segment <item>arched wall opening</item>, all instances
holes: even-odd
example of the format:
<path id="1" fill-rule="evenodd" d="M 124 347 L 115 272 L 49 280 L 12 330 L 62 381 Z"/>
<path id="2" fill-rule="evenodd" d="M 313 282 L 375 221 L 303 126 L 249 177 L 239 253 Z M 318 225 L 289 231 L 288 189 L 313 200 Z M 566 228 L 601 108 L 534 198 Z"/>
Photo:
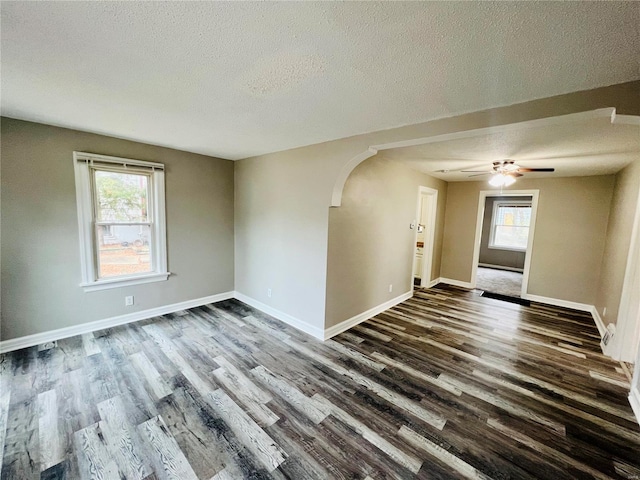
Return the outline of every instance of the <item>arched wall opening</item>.
<path id="1" fill-rule="evenodd" d="M 502 133 L 545 126 L 566 124 L 600 118 L 610 119 L 611 123 L 623 123 L 632 121 L 633 116 L 623 115 L 616 115 L 616 108 L 610 107 L 583 112 L 538 119 L 489 127 L 458 131 L 439 135 L 370 146 L 364 151 L 351 158 L 341 169 L 334 183 L 331 199 L 331 207 L 341 207 L 342 195 L 347 180 L 356 167 L 366 160 L 386 150 L 419 145 L 425 145 L 431 143 L 444 142 L 457 139 L 477 137 L 494 133 Z"/>

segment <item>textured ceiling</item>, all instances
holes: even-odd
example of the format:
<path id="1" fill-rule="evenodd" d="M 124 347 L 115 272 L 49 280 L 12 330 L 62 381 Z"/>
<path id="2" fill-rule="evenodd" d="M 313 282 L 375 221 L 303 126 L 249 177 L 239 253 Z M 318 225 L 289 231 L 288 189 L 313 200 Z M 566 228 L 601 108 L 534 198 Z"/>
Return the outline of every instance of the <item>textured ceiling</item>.
<path id="1" fill-rule="evenodd" d="M 2 115 L 42 122 L 232 159 L 236 159 L 482 109 L 633 80 L 639 78 L 640 38 L 640 2 L 386 2 L 170 2 L 1 2 Z"/>
<path id="2" fill-rule="evenodd" d="M 567 122 L 532 127 L 525 123 L 520 129 L 517 124 L 508 126 L 504 131 L 382 151 L 379 155 L 389 159 L 404 161 L 413 168 L 447 181 L 478 181 L 488 177 L 471 177 L 472 173 L 465 173 L 460 170 L 491 170 L 492 161 L 513 160 L 522 167 L 537 168 L 556 168 L 554 173 L 525 173 L 526 178 L 544 178 L 576 176 L 602 175 L 615 173 L 631 162 L 640 158 L 640 125 L 612 124 L 610 118 L 606 117 L 577 121 L 571 120 L 572 116 L 567 116 Z"/>

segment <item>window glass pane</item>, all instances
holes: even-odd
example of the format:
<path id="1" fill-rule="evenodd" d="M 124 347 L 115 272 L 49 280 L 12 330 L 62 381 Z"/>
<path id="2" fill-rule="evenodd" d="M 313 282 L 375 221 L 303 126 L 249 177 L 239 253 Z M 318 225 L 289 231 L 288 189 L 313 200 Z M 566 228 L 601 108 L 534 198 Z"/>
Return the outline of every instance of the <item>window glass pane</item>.
<path id="1" fill-rule="evenodd" d="M 527 206 L 498 206 L 496 225 L 506 225 L 525 226 L 529 226 L 531 215 L 531 207 Z"/>
<path id="2" fill-rule="evenodd" d="M 140 273 L 152 272 L 150 245 L 150 227 L 146 225 L 125 225 L 111 224 L 96 226 L 96 235 L 98 247 L 98 264 L 99 278 L 103 278 Z"/>
<path id="3" fill-rule="evenodd" d="M 95 170 L 96 199 L 97 221 L 102 222 L 148 222 L 147 206 L 148 184 L 148 175 Z"/>
<path id="4" fill-rule="evenodd" d="M 492 246 L 509 248 L 526 249 L 528 241 L 528 235 L 532 209 L 531 205 L 497 205 L 495 213 L 495 218 L 493 218 L 494 229 Z"/>
<path id="5" fill-rule="evenodd" d="M 529 227 L 524 227 L 505 225 L 495 227 L 494 245 L 497 246 L 526 249 L 528 238 Z"/>

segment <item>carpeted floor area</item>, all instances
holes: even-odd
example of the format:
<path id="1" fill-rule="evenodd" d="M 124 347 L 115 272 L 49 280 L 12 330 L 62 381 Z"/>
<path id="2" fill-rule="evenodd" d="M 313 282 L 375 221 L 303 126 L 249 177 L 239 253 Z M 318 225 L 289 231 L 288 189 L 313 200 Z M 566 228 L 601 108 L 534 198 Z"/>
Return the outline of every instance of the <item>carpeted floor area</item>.
<path id="1" fill-rule="evenodd" d="M 522 273 L 482 267 L 478 267 L 476 281 L 476 289 L 483 290 L 509 296 L 520 297 L 522 285 Z"/>

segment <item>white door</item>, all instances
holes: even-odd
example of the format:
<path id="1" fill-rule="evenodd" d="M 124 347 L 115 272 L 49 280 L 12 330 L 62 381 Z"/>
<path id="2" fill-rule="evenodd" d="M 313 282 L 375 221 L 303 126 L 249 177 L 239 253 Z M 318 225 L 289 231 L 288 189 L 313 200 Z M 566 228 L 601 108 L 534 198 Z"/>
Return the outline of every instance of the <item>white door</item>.
<path id="1" fill-rule="evenodd" d="M 413 276 L 420 279 L 420 287 L 430 287 L 435 235 L 437 208 L 437 198 L 438 190 L 423 186 L 419 187 L 417 208 L 416 213 L 417 222 L 415 244 L 413 249 L 414 253 L 414 263 Z M 421 249 L 421 258 L 418 258 L 418 248 Z"/>

